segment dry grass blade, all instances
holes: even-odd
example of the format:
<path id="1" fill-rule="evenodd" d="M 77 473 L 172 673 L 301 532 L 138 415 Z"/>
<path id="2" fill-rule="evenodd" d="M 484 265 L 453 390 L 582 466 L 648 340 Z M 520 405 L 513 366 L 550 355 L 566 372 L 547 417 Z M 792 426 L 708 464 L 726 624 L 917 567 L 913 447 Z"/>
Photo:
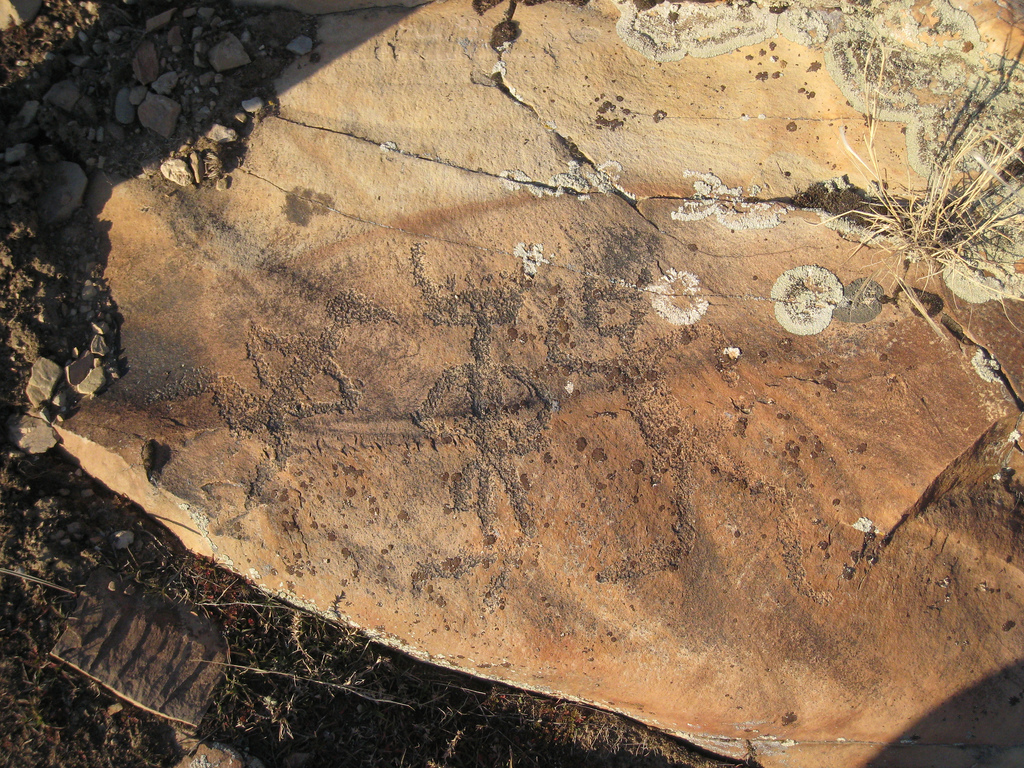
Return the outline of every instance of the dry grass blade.
<path id="1" fill-rule="evenodd" d="M 75 591 L 58 585 L 43 579 L 33 576 L 18 571 L 0 567 L 0 573 L 15 577 L 69 594 L 77 594 Z"/>
<path id="2" fill-rule="evenodd" d="M 843 131 L 841 136 L 845 149 L 869 177 L 869 204 L 856 215 L 867 231 L 863 244 L 871 243 L 891 253 L 889 271 L 899 287 L 938 334 L 944 335 L 919 302 L 907 276 L 916 264 L 917 279 L 929 280 L 941 276 L 956 296 L 975 303 L 987 300 L 1024 300 L 1024 278 L 1017 265 L 1024 257 L 1024 135 L 1011 143 L 990 132 L 970 128 L 956 144 L 955 149 L 935 163 L 923 189 L 906 189 L 898 194 L 893 192 L 874 154 L 877 120 L 869 117 L 869 132 L 865 139 L 866 161 L 851 145 Z"/>
<path id="3" fill-rule="evenodd" d="M 212 661 L 210 663 L 229 668 L 262 675 L 283 677 L 296 681 L 306 682 L 315 685 L 342 691 L 353 694 L 376 704 L 387 704 L 405 707 L 412 709 L 413 705 L 406 702 L 396 700 L 385 696 L 375 695 L 350 685 L 342 684 L 296 675 L 292 673 L 260 669 L 255 667 Z"/>

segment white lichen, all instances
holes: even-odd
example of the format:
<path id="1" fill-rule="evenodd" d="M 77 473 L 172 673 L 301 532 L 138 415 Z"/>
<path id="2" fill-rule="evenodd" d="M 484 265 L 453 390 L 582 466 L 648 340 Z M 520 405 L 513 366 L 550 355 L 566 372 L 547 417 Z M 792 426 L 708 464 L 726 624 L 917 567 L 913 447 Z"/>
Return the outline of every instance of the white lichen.
<path id="1" fill-rule="evenodd" d="M 673 325 L 691 325 L 700 320 L 709 308 L 709 302 L 700 295 L 700 280 L 693 273 L 668 269 L 658 282 L 644 287 L 643 290 L 651 294 L 651 306 L 658 315 Z"/>
<path id="2" fill-rule="evenodd" d="M 522 261 L 524 273 L 529 277 L 535 277 L 541 264 L 548 264 L 552 263 L 543 256 L 543 244 L 528 244 L 520 242 L 514 248 L 513 255 Z"/>
<path id="3" fill-rule="evenodd" d="M 861 516 L 856 522 L 852 524 L 853 528 L 863 533 L 870 533 L 875 530 L 874 522 L 869 519 Z"/>
<path id="4" fill-rule="evenodd" d="M 753 4 L 736 4 L 662 3 L 641 12 L 631 0 L 615 0 L 621 15 L 615 29 L 625 43 L 647 57 L 660 62 L 677 61 L 689 55 L 699 58 L 708 58 L 731 52 L 743 46 L 761 43 L 775 34 L 778 19 L 768 8 Z"/>
<path id="5" fill-rule="evenodd" d="M 806 47 L 821 45 L 826 42 L 830 33 L 828 18 L 825 11 L 810 8 L 790 7 L 778 17 L 778 31 L 790 41 Z"/>
<path id="6" fill-rule="evenodd" d="M 979 346 L 971 360 L 971 364 L 978 376 L 984 381 L 991 383 L 1001 383 L 1001 368 L 997 360 L 992 357 L 987 351 Z"/>
<path id="7" fill-rule="evenodd" d="M 712 216 L 721 224 L 732 230 L 759 229 L 769 229 L 779 226 L 782 222 L 781 215 L 792 209 L 782 204 L 746 200 L 742 187 L 728 187 L 715 174 L 684 171 L 684 178 L 693 178 L 694 197 L 683 202 L 676 211 L 669 213 L 672 220 L 683 222 L 699 221 Z"/>
<path id="8" fill-rule="evenodd" d="M 844 301 L 843 286 L 835 275 L 825 268 L 815 265 L 804 265 L 784 272 L 774 283 L 771 292 L 776 318 L 785 330 L 796 335 L 814 335 L 826 329 L 831 322 L 835 308 Z"/>

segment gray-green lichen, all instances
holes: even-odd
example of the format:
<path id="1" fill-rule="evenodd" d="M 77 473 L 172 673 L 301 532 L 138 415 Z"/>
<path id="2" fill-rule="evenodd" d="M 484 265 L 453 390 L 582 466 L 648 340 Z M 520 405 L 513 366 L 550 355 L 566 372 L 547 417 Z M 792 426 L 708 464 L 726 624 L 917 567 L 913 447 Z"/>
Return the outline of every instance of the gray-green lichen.
<path id="1" fill-rule="evenodd" d="M 771 292 L 776 318 L 785 330 L 796 335 L 812 335 L 824 331 L 832 321 L 834 310 L 844 302 L 843 286 L 834 274 L 819 265 L 803 265 L 786 271 L 774 283 Z"/>
<path id="2" fill-rule="evenodd" d="M 871 321 L 881 313 L 881 299 L 884 294 L 884 289 L 878 283 L 871 279 L 862 277 L 854 280 L 844 288 L 844 298 L 842 303 L 836 307 L 833 313 L 833 317 L 836 321 L 855 323 L 865 323 Z"/>

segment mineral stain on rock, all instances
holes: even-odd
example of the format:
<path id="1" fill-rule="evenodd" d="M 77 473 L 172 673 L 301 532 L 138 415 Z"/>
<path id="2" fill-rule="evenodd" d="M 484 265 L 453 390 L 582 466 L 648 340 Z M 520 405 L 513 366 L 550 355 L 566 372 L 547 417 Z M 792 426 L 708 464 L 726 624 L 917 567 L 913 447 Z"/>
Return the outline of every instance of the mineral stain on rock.
<path id="1" fill-rule="evenodd" d="M 327 214 L 334 206 L 334 200 L 328 195 L 316 192 L 310 189 L 295 187 L 286 197 L 283 211 L 288 220 L 294 224 L 307 227 L 314 216 Z"/>

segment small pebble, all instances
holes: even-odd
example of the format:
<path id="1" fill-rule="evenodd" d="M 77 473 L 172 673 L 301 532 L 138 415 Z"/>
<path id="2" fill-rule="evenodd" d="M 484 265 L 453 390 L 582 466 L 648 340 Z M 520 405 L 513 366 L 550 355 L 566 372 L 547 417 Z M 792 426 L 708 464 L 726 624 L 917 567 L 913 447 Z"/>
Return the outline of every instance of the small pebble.
<path id="1" fill-rule="evenodd" d="M 305 35 L 301 35 L 292 40 L 286 47 L 287 50 L 292 53 L 300 56 L 310 53 L 313 47 L 313 43 L 312 39 Z"/>

